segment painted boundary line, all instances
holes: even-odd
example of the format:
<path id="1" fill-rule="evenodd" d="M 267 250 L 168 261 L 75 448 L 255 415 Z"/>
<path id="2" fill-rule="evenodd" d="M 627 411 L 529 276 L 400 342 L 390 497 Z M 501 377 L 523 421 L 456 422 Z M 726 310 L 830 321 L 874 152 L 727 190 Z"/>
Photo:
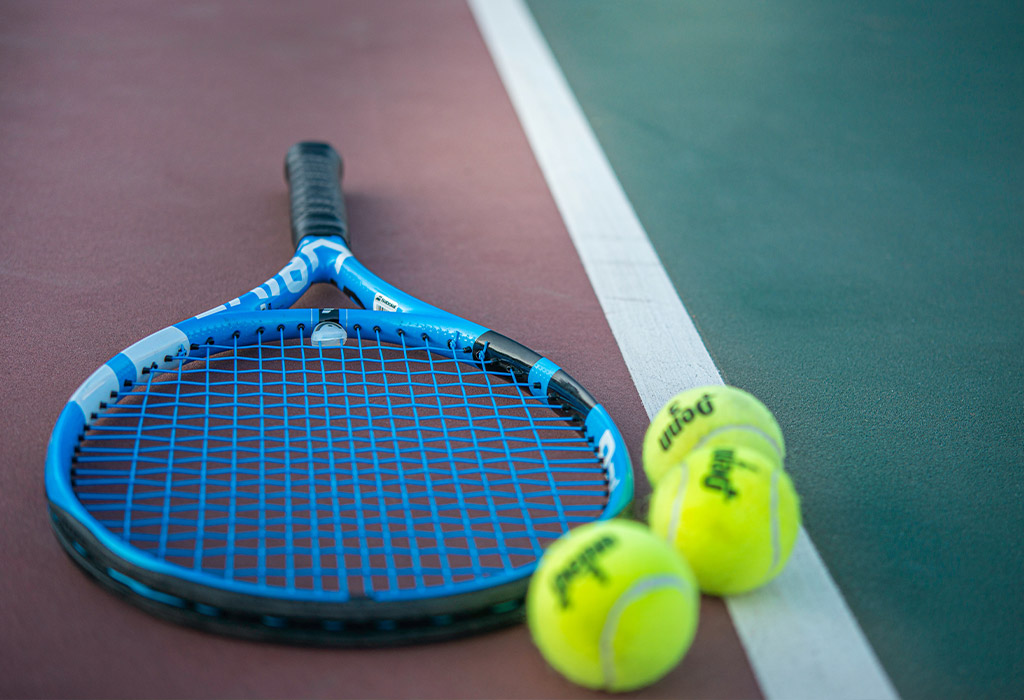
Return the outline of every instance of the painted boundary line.
<path id="1" fill-rule="evenodd" d="M 480 29 L 613 332 L 649 417 L 678 390 L 723 381 L 659 260 L 571 90 L 523 0 L 468 0 Z M 756 593 L 726 599 L 735 626 L 765 696 L 771 700 L 798 698 L 896 698 L 897 694 L 809 538 L 801 531 L 788 567 L 777 580 Z"/>

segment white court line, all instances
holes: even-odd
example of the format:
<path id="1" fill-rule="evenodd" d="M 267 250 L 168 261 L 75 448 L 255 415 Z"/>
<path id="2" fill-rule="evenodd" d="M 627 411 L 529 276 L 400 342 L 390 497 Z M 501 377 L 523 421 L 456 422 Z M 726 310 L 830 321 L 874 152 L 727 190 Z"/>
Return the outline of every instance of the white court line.
<path id="1" fill-rule="evenodd" d="M 622 353 L 650 417 L 678 390 L 723 381 L 648 239 L 549 48 L 522 0 L 468 0 L 479 26 Z M 771 700 L 798 698 L 896 698 L 897 694 L 809 538 L 802 530 L 786 570 L 771 584 L 752 594 L 726 599 L 729 611 L 765 696 Z"/>

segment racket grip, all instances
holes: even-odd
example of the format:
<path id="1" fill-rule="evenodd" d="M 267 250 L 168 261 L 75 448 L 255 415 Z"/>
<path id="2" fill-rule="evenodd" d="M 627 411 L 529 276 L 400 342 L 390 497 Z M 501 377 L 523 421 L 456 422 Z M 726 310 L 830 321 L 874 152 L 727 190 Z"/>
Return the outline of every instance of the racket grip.
<path id="1" fill-rule="evenodd" d="M 319 142 L 298 142 L 289 149 L 285 162 L 285 177 L 289 186 L 292 236 L 296 248 L 302 239 L 308 236 L 340 236 L 348 246 L 349 240 L 346 212 L 340 184 L 343 171 L 342 159 L 330 144 Z"/>

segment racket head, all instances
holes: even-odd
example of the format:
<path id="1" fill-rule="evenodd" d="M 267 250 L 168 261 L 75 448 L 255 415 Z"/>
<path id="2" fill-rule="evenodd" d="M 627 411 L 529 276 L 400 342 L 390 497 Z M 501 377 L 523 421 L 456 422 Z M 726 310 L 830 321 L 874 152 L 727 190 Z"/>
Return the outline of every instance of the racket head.
<path id="1" fill-rule="evenodd" d="M 507 338 L 450 315 L 338 310 L 273 310 L 261 312 L 223 312 L 195 318 L 159 332 L 120 353 L 86 381 L 65 408 L 51 438 L 45 482 L 56 533 L 73 559 L 107 587 L 156 615 L 231 634 L 308 643 L 361 646 L 436 640 L 518 621 L 528 578 L 545 546 L 574 525 L 619 514 L 632 497 L 628 452 L 605 410 L 557 366 Z M 266 421 L 285 416 L 292 424 L 268 429 Z M 532 432 L 543 445 L 538 448 L 519 443 Z"/>

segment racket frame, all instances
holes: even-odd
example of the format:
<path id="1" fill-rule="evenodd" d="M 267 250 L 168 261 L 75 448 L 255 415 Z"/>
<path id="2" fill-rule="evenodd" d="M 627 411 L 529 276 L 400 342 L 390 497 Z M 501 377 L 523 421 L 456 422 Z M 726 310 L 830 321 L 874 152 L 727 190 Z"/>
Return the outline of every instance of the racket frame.
<path id="1" fill-rule="evenodd" d="M 509 373 L 580 426 L 607 471 L 608 502 L 598 519 L 614 517 L 626 509 L 632 500 L 633 482 L 629 456 L 621 435 L 605 409 L 557 365 L 513 340 L 422 301 L 379 278 L 354 257 L 343 236 L 315 234 L 300 239 L 294 256 L 277 274 L 244 295 L 145 337 L 111 358 L 80 385 L 63 410 L 52 433 L 47 454 L 45 484 L 55 533 L 73 559 L 105 586 L 157 615 L 224 633 L 305 643 L 367 646 L 388 645 L 456 636 L 521 620 L 522 596 L 533 565 L 496 580 L 484 577 L 461 585 L 457 594 L 425 592 L 414 599 L 379 591 L 368 597 L 343 599 L 325 591 L 276 591 L 264 586 L 220 578 L 173 564 L 129 545 L 97 521 L 74 495 L 71 472 L 76 446 L 91 420 L 109 403 L 144 379 L 146 374 L 174 368 L 186 354 L 193 359 L 230 332 L 243 344 L 267 327 L 299 334 L 325 323 L 338 324 L 351 334 L 371 329 L 387 342 L 407 343 L 429 338 L 432 347 L 447 347 L 454 358 L 493 366 Z M 289 309 L 315 283 L 332 283 L 363 309 Z"/>

